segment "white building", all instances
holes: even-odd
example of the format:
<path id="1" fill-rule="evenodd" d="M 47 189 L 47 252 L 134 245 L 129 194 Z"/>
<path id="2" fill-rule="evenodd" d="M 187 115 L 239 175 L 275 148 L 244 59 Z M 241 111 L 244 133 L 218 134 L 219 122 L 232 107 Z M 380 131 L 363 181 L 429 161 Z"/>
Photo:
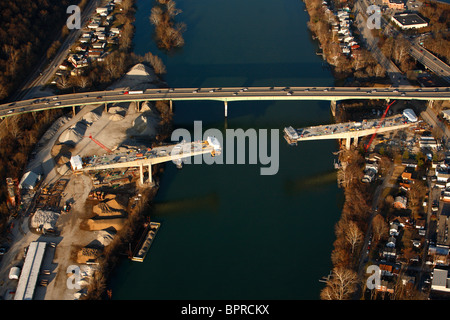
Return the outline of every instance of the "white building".
<path id="1" fill-rule="evenodd" d="M 397 24 L 400 28 L 404 30 L 411 29 L 417 29 L 425 27 L 429 26 L 428 25 L 428 23 L 417 14 L 415 13 L 402 13 L 394 15 L 391 19 L 392 21 Z"/>
<path id="2" fill-rule="evenodd" d="M 433 290 L 439 291 L 450 292 L 450 279 L 448 276 L 448 270 L 439 269 L 435 268 L 433 272 L 433 276 L 431 288 Z"/>
<path id="3" fill-rule="evenodd" d="M 80 156 L 78 155 L 74 156 L 72 156 L 70 160 L 71 167 L 73 171 L 80 170 L 82 169 L 82 160 Z"/>

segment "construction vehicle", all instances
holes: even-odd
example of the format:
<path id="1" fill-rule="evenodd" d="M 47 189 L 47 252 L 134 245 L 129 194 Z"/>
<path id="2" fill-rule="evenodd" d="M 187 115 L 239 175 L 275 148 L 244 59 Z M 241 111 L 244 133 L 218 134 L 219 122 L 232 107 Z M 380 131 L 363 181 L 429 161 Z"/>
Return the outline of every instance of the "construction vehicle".
<path id="1" fill-rule="evenodd" d="M 368 150 L 372 142 L 377 134 L 377 132 L 383 122 L 384 119 L 390 107 L 395 101 L 395 100 L 389 104 L 386 108 L 375 130 L 375 131 L 371 137 L 370 141 L 368 143 L 365 147 L 365 153 Z"/>

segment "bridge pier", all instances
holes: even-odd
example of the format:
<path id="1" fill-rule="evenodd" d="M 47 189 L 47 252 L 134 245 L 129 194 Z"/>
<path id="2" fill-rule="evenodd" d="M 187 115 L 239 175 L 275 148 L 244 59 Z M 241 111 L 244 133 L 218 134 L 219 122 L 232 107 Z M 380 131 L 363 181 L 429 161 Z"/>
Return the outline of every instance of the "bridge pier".
<path id="1" fill-rule="evenodd" d="M 77 115 L 76 114 L 76 106 L 72 106 L 73 116 Z"/>
<path id="2" fill-rule="evenodd" d="M 104 111 L 107 113 L 108 112 L 108 108 L 107 105 L 108 105 L 106 101 L 105 103 L 105 107 Z"/>
<path id="3" fill-rule="evenodd" d="M 228 109 L 227 101 L 224 101 L 224 107 L 225 119 L 227 117 L 227 113 Z"/>
<path id="4" fill-rule="evenodd" d="M 351 147 L 351 137 L 347 137 L 346 140 L 346 148 L 348 151 Z"/>
<path id="5" fill-rule="evenodd" d="M 149 183 L 150 184 L 152 184 L 153 183 L 152 178 L 152 171 L 151 164 L 149 164 L 148 167 L 148 173 L 149 179 L 148 177 Z"/>
<path id="6" fill-rule="evenodd" d="M 143 169 L 143 165 L 142 164 L 139 166 L 140 172 L 140 182 L 142 186 L 144 183 Z"/>
<path id="7" fill-rule="evenodd" d="M 173 110 L 173 101 L 171 100 L 169 100 L 170 111 L 172 114 Z"/>
<path id="8" fill-rule="evenodd" d="M 354 139 L 353 143 L 355 147 L 355 149 L 358 145 L 358 137 L 354 137 L 353 139 Z"/>

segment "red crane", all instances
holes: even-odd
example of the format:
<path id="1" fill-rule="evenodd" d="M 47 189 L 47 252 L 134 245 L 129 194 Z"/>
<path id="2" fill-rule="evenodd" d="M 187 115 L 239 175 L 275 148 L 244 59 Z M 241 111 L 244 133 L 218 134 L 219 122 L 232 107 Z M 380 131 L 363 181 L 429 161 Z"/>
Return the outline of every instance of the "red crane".
<path id="1" fill-rule="evenodd" d="M 92 137 L 92 135 L 89 136 L 84 136 L 89 138 L 90 138 L 90 139 L 105 150 L 109 153 L 111 153 L 113 152 L 101 143 Z"/>
<path id="2" fill-rule="evenodd" d="M 394 101 L 390 103 L 387 107 L 380 120 L 376 128 L 374 133 L 371 137 L 370 141 L 369 142 L 365 147 L 365 151 L 366 153 L 371 144 L 377 133 L 377 132 L 381 125 L 390 107 L 395 101 L 394 99 Z"/>

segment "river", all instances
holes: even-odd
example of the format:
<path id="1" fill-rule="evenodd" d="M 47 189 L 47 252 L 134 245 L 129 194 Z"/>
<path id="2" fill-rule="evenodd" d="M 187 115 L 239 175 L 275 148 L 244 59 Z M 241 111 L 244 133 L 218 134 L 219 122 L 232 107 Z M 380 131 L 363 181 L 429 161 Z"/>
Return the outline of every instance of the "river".
<path id="1" fill-rule="evenodd" d="M 318 279 L 328 274 L 331 268 L 331 252 L 335 238 L 334 226 L 340 216 L 343 200 L 343 191 L 337 187 L 336 175 L 333 169 L 333 152 L 337 150 L 337 141 L 304 142 L 295 147 L 287 145 L 281 132 L 285 126 L 303 127 L 332 121 L 329 102 L 309 101 L 294 102 L 256 101 L 252 102 L 232 102 L 228 104 L 228 117 L 225 122 L 223 102 L 175 102 L 174 126 L 193 130 L 193 120 L 202 121 L 203 128 L 232 129 L 279 129 L 279 170 L 277 174 L 268 176 L 259 175 L 262 164 L 185 165 L 180 171 L 172 164 L 167 164 L 161 180 L 152 219 L 163 223 L 144 263 L 123 260 L 114 271 L 109 286 L 112 290 L 113 299 L 155 299 L 159 300 L 186 299 L 318 299 L 323 285 Z M 323 68 L 321 57 L 316 55 L 317 45 L 312 39 L 306 25 L 308 17 L 300 0 L 208 0 L 177 0 L 177 7 L 183 11 L 175 18 L 187 24 L 184 47 L 169 55 L 159 51 L 152 38 L 152 28 L 148 18 L 154 1 L 138 0 L 135 27 L 134 50 L 138 55 L 150 51 L 162 58 L 167 68 L 166 80 L 170 87 L 245 86 L 333 86 L 334 81 L 331 71 Z"/>

